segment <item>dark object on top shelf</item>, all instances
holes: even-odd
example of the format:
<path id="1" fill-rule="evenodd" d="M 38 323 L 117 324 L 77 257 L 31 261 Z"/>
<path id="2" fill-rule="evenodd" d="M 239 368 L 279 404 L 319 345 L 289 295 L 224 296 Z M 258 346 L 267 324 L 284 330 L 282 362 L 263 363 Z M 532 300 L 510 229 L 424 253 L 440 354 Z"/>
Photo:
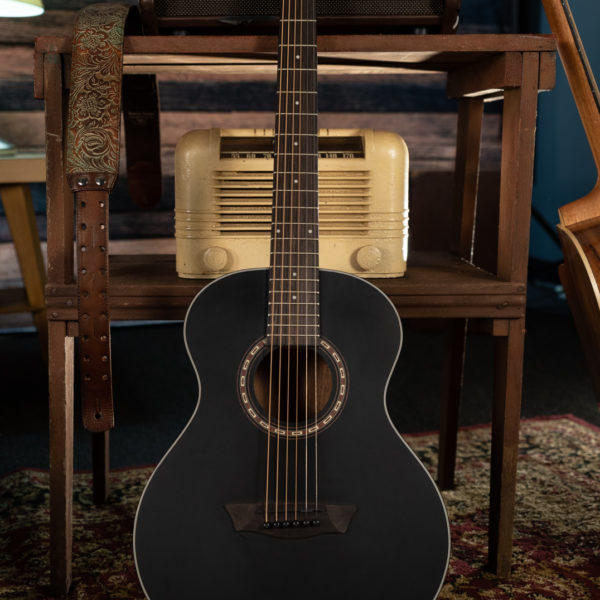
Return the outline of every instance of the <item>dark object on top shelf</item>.
<path id="1" fill-rule="evenodd" d="M 461 0 L 317 0 L 318 27 L 320 33 L 335 32 L 369 33 L 391 31 L 398 33 L 454 33 L 457 27 Z M 139 0 L 146 31 L 151 34 L 240 33 L 276 32 L 280 7 L 280 0 Z"/>

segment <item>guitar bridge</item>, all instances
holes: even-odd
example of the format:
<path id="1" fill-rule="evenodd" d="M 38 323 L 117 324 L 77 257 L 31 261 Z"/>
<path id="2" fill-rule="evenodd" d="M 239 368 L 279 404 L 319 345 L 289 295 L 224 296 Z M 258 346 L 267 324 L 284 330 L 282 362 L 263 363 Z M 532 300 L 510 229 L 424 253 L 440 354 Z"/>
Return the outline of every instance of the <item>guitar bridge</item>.
<path id="1" fill-rule="evenodd" d="M 269 510 L 266 522 L 264 504 L 258 503 L 229 503 L 224 506 L 232 521 L 234 530 L 240 532 L 250 532 L 280 538 L 299 539 L 328 534 L 345 534 L 357 509 L 354 505 L 323 504 L 316 507 L 314 505 L 297 509 L 293 506 L 279 507 L 277 517 L 273 511 Z"/>

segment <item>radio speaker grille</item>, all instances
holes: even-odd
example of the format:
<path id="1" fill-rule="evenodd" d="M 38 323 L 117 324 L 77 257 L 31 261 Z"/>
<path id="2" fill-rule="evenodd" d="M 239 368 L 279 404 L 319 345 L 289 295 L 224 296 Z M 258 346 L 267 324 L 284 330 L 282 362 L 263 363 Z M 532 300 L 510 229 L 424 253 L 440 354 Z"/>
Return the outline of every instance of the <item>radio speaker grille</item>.
<path id="1" fill-rule="evenodd" d="M 280 13 L 281 0 L 154 0 L 157 17 L 238 16 L 276 16 Z M 317 14 L 323 16 L 423 16 L 428 15 L 441 16 L 444 11 L 444 0 L 317 0 Z"/>
<path id="2" fill-rule="evenodd" d="M 219 171 L 214 173 L 215 221 L 212 228 L 214 233 L 227 236 L 251 236 L 261 232 L 270 233 L 273 173 L 268 171 L 260 172 L 237 172 Z M 319 175 L 319 227 L 321 235 L 342 235 L 365 236 L 370 234 L 371 177 L 368 171 L 328 171 Z"/>

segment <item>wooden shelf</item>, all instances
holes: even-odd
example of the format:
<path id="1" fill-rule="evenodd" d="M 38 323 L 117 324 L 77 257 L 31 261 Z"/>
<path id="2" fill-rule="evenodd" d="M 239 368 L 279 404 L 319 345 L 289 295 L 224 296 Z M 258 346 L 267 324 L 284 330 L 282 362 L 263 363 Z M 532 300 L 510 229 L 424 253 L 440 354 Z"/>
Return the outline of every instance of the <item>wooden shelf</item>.
<path id="1" fill-rule="evenodd" d="M 450 254 L 421 252 L 411 254 L 406 277 L 389 279 L 368 279 L 389 296 L 398 309 L 401 317 L 443 317 L 514 318 L 525 315 L 525 284 L 502 281 L 493 275 Z M 202 279 L 185 279 L 177 276 L 174 255 L 117 255 L 111 257 L 110 304 L 112 319 L 128 320 L 143 319 L 183 319 L 193 296 L 212 280 Z M 51 320 L 77 321 L 76 284 L 53 285 L 47 286 L 47 301 Z"/>

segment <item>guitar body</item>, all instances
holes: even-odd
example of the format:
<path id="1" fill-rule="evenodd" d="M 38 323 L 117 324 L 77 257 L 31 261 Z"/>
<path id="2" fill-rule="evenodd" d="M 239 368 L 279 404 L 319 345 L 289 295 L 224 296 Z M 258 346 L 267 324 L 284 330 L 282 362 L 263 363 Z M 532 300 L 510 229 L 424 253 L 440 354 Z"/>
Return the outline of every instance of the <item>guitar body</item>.
<path id="1" fill-rule="evenodd" d="M 345 533 L 320 533 L 306 537 L 285 539 L 254 531 L 237 530 L 226 507 L 232 503 L 265 503 L 265 460 L 268 435 L 249 418 L 239 398 L 240 367 L 245 355 L 265 334 L 268 291 L 268 270 L 249 270 L 228 275 L 208 285 L 192 302 L 185 323 L 185 341 L 199 379 L 200 399 L 190 422 L 151 476 L 138 507 L 134 535 L 136 566 L 145 592 L 151 600 L 220 599 L 258 598 L 294 600 L 317 594 L 319 598 L 365 599 L 404 598 L 430 600 L 438 595 L 447 567 L 449 555 L 449 529 L 445 509 L 433 480 L 391 424 L 385 404 L 386 389 L 401 346 L 401 325 L 393 305 L 378 289 L 355 276 L 320 270 L 320 299 L 321 339 L 330 342 L 345 362 L 347 391 L 343 408 L 333 424 L 318 435 L 318 478 L 319 502 L 352 505 L 354 512 Z"/>
<path id="2" fill-rule="evenodd" d="M 564 264 L 558 270 L 585 354 L 597 397 L 600 401 L 600 232 L 600 218 L 595 221 L 583 227 L 567 227 L 563 225 L 557 226 L 560 241 L 564 257 Z"/>
<path id="3" fill-rule="evenodd" d="M 593 189 L 586 195 L 559 208 L 560 223 L 557 227 L 565 262 L 558 270 L 578 331 L 590 370 L 597 397 L 600 403 L 600 183 L 600 178 Z M 557 38 L 560 57 L 593 155 L 597 171 L 600 172 L 600 94 L 571 10 L 567 0 L 541 0 L 552 31 Z"/>

